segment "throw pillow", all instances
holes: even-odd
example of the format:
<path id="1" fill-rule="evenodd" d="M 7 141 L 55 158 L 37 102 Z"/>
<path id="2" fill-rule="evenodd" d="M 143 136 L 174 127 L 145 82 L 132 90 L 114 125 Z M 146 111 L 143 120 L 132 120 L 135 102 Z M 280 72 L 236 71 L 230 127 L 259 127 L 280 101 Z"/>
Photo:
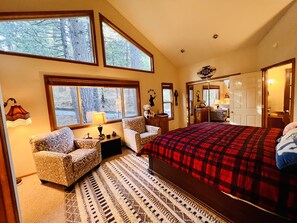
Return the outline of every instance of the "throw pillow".
<path id="1" fill-rule="evenodd" d="M 287 133 L 291 130 L 297 127 L 297 122 L 293 122 L 291 123 L 290 123 L 285 127 L 283 131 L 283 135 L 287 135 L 285 134 Z"/>
<path id="2" fill-rule="evenodd" d="M 278 144 L 277 143 L 276 150 L 276 164 L 279 169 L 286 169 L 291 168 L 295 169 L 297 166 L 297 128 L 294 128 L 289 131 L 283 136 Z"/>

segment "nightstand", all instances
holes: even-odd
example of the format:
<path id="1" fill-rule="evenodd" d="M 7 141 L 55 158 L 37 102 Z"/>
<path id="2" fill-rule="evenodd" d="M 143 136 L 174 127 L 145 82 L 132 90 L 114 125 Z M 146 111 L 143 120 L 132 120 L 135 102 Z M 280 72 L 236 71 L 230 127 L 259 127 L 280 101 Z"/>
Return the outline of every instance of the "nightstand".
<path id="1" fill-rule="evenodd" d="M 105 139 L 100 141 L 101 143 L 101 147 L 102 159 L 104 159 L 117 154 L 121 154 L 122 153 L 121 142 L 121 137 L 119 136 L 111 136 L 110 139 L 105 138 Z"/>

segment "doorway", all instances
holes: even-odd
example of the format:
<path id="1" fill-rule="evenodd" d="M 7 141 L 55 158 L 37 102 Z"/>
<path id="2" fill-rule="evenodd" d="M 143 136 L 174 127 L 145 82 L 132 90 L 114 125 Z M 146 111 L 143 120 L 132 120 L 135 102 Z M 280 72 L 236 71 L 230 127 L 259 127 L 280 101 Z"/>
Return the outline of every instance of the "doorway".
<path id="1" fill-rule="evenodd" d="M 293 121 L 294 103 L 294 97 L 295 75 L 295 58 L 294 58 L 262 69 L 264 81 L 263 82 L 263 120 L 263 127 L 269 127 L 284 128 L 288 124 Z"/>

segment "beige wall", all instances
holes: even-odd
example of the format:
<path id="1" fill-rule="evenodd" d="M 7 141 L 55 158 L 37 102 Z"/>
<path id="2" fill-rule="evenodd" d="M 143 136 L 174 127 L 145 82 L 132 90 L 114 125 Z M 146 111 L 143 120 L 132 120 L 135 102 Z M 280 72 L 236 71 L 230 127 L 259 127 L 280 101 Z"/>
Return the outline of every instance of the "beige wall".
<path id="1" fill-rule="evenodd" d="M 29 142 L 29 137 L 34 134 L 49 132 L 50 129 L 43 76 L 45 74 L 85 77 L 91 77 L 132 80 L 136 80 L 140 81 L 141 100 L 141 106 L 148 103 L 149 98 L 148 89 L 155 89 L 157 96 L 155 103 L 157 109 L 161 110 L 161 82 L 172 82 L 175 90 L 181 91 L 178 87 L 177 70 L 153 45 L 104 0 L 90 0 L 86 1 L 80 0 L 65 1 L 55 0 L 43 0 L 42 2 L 34 0 L 13 0 L 0 3 L 0 11 L 35 11 L 58 10 L 94 10 L 96 35 L 99 58 L 99 66 L 81 65 L 79 64 L 21 57 L 16 56 L 0 55 L 0 80 L 4 100 L 10 97 L 14 97 L 23 107 L 31 113 L 32 125 L 9 128 L 8 130 L 15 171 L 18 177 L 36 172 Z M 155 74 L 148 73 L 107 68 L 103 67 L 101 42 L 99 28 L 99 12 L 118 26 L 140 44 L 154 55 Z M 103 133 L 109 133 L 115 131 L 122 136 L 122 128 L 121 123 L 104 125 Z M 94 138 L 98 133 L 97 127 L 79 129 L 74 131 L 76 137 L 83 137 L 88 131 Z M 175 106 L 175 119 L 170 122 L 170 130 L 179 127 L 179 106 Z M 7 111 L 10 106 L 5 109 Z"/>
<path id="2" fill-rule="evenodd" d="M 259 69 L 264 67 L 278 63 L 292 58 L 296 59 L 297 55 L 297 2 L 295 2 L 285 15 L 282 18 L 266 36 L 260 43 L 258 46 L 258 65 Z M 296 96 L 297 90 L 297 83 L 295 80 L 295 85 L 294 118 L 295 122 L 297 119 L 297 94 Z M 295 66 L 295 75 L 297 70 Z"/>

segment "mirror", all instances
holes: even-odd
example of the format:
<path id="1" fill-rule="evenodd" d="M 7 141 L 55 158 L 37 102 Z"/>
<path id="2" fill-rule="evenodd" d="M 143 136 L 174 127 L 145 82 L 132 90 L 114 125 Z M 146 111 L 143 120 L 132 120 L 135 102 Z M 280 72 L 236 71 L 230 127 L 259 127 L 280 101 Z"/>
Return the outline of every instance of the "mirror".
<path id="1" fill-rule="evenodd" d="M 188 95 L 188 125 L 204 122 L 206 121 L 211 122 L 229 122 L 230 108 L 229 109 L 230 99 L 230 94 L 229 89 L 230 85 L 229 80 L 230 79 L 225 78 L 221 79 L 211 80 L 205 81 L 201 81 L 193 83 L 187 83 Z"/>

